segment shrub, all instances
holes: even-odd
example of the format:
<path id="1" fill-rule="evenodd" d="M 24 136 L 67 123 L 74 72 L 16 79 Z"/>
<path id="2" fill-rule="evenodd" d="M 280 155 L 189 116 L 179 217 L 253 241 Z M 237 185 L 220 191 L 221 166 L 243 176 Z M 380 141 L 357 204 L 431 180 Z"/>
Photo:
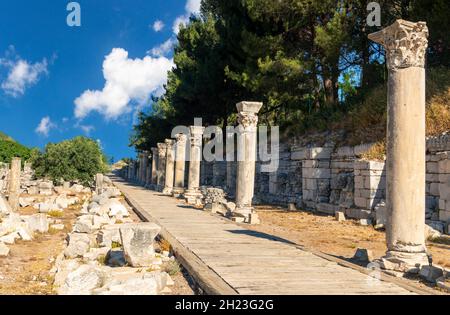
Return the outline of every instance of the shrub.
<path id="1" fill-rule="evenodd" d="M 32 154 L 32 150 L 14 141 L 14 140 L 2 133 L 0 133 L 0 163 L 10 163 L 13 157 L 18 157 L 25 161 L 29 159 Z"/>
<path id="2" fill-rule="evenodd" d="M 89 185 L 93 180 L 95 174 L 107 172 L 107 165 L 106 158 L 97 142 L 91 139 L 84 137 L 76 137 L 76 138 L 58 143 L 49 143 L 46 147 L 43 153 L 39 153 L 32 157 L 32 163 L 38 178 L 49 178 L 58 184 L 62 181 L 78 181 L 85 185 Z"/>

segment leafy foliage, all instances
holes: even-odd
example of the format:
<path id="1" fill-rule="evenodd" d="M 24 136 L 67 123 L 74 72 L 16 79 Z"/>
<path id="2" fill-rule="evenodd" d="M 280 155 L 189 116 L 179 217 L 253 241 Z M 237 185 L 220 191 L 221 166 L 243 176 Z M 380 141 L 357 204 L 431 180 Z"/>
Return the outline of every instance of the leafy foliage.
<path id="1" fill-rule="evenodd" d="M 387 75 L 383 48 L 367 39 L 369 34 L 380 29 L 376 27 L 368 27 L 366 21 L 368 0 L 323 0 L 319 1 L 303 0 L 203 0 L 201 17 L 191 17 L 191 23 L 180 31 L 174 57 L 176 67 L 169 73 L 165 95 L 154 100 L 152 109 L 141 114 L 129 143 L 140 150 L 148 150 L 167 137 L 168 131 L 177 125 L 192 125 L 194 117 L 202 117 L 204 126 L 235 123 L 235 103 L 244 100 L 265 102 L 259 116 L 262 123 L 280 125 L 285 135 L 294 135 L 339 125 L 343 117 L 361 115 L 377 114 L 367 118 L 383 124 L 385 103 L 382 98 Z M 450 47 L 449 28 L 450 2 L 446 0 L 380 0 L 383 28 L 399 18 L 415 21 L 423 20 L 427 22 L 430 32 L 429 64 L 434 67 L 438 65 L 449 66 Z M 435 108 L 434 112 L 443 113 L 442 109 Z M 373 101 L 376 106 L 370 110 Z"/>
<path id="2" fill-rule="evenodd" d="M 46 147 L 43 153 L 38 153 L 33 156 L 32 161 L 37 177 L 45 177 L 50 179 L 57 183 L 64 181 L 79 181 L 84 184 L 88 184 L 92 182 L 95 174 L 102 173 L 107 171 L 107 160 L 98 143 L 91 139 L 84 137 L 76 137 L 76 138 L 58 143 L 49 143 Z"/>
<path id="3" fill-rule="evenodd" d="M 0 163 L 10 163 L 13 157 L 18 157 L 25 161 L 29 159 L 32 153 L 32 150 L 18 143 L 4 133 L 0 132 Z"/>

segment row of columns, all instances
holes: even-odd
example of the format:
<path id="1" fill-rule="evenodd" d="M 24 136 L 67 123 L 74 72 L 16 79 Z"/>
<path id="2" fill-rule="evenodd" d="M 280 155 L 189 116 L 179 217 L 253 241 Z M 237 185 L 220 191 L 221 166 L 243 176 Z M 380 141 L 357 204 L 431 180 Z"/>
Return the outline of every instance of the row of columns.
<path id="1" fill-rule="evenodd" d="M 425 139 L 425 59 L 428 42 L 428 29 L 425 22 L 416 23 L 399 20 L 392 25 L 379 32 L 369 35 L 369 38 L 385 48 L 389 75 L 388 86 L 387 167 L 387 196 L 386 200 L 388 219 L 386 230 L 387 254 L 380 261 L 382 268 L 405 272 L 417 271 L 420 266 L 426 265 L 428 261 L 424 232 L 425 226 L 425 154 L 426 150 Z M 239 117 L 238 156 L 236 186 L 236 209 L 235 214 L 247 218 L 251 216 L 254 186 L 256 151 L 256 130 L 258 119 L 257 114 L 261 108 L 262 103 L 242 102 L 237 105 Z M 185 187 L 181 178 L 185 162 L 182 150 L 178 151 L 177 145 L 176 166 L 172 154 L 173 140 L 167 140 L 165 144 L 158 144 L 157 188 L 164 188 L 166 193 L 173 192 L 174 174 L 176 179 L 175 183 L 178 194 Z M 196 126 L 190 128 L 190 156 L 188 188 L 184 195 L 189 203 L 193 203 L 199 194 L 202 135 L 205 128 Z M 162 170 L 167 174 L 164 182 L 164 176 Z M 177 137 L 178 145 L 182 140 Z"/>
<path id="2" fill-rule="evenodd" d="M 164 194 L 178 197 L 182 196 L 193 206 L 202 195 L 200 188 L 200 176 L 202 156 L 202 145 L 205 128 L 201 126 L 190 126 L 189 131 L 189 136 L 184 134 L 177 134 L 175 139 L 166 139 L 164 143 L 158 143 L 156 148 L 151 148 L 152 154 L 143 151 L 139 155 L 139 166 L 132 165 L 129 170 L 132 174 L 137 174 L 137 180 L 156 190 L 160 191 Z M 238 117 L 237 138 L 237 149 L 238 155 L 236 183 L 236 208 L 234 215 L 249 219 L 252 213 L 252 200 L 254 195 L 255 165 L 257 154 L 257 135 L 258 113 L 264 104 L 257 102 L 242 102 L 237 104 Z M 188 181 L 186 186 L 185 180 L 187 156 L 186 151 L 188 140 L 190 148 L 189 155 Z M 149 161 L 149 156 L 152 160 L 150 172 Z M 146 182 L 146 171 L 149 175 Z"/>

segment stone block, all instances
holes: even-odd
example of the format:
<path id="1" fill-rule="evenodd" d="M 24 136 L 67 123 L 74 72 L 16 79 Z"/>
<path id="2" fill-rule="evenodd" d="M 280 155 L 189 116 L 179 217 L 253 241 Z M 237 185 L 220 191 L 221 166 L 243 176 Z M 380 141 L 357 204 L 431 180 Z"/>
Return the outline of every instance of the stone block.
<path id="1" fill-rule="evenodd" d="M 438 173 L 443 174 L 450 174 L 450 159 L 446 159 L 438 162 Z"/>
<path id="2" fill-rule="evenodd" d="M 0 257 L 7 257 L 9 255 L 10 249 L 2 242 L 0 242 Z"/>
<path id="3" fill-rule="evenodd" d="M 439 169 L 438 162 L 427 162 L 426 165 L 426 172 L 432 174 L 434 174 L 439 173 Z"/>
<path id="4" fill-rule="evenodd" d="M 345 213 L 341 211 L 337 211 L 335 214 L 335 217 L 338 222 L 341 222 L 346 221 L 345 214 Z"/>
<path id="5" fill-rule="evenodd" d="M 353 257 L 353 259 L 359 262 L 366 263 L 373 261 L 374 257 L 373 253 L 371 250 L 358 248 L 355 253 Z"/>
<path id="6" fill-rule="evenodd" d="M 125 224 L 120 227 L 119 231 L 126 261 L 133 267 L 147 267 L 152 265 L 152 262 L 155 257 L 154 252 L 153 243 L 156 236 L 157 236 L 161 229 L 158 225 L 151 223 L 139 223 L 137 224 Z"/>
<path id="7" fill-rule="evenodd" d="M 437 279 L 438 279 L 444 276 L 444 269 L 438 266 L 434 266 L 424 265 L 426 266 L 422 266 L 419 274 L 420 276 L 421 277 L 427 281 L 432 283 L 436 283 Z"/>
<path id="8" fill-rule="evenodd" d="M 308 149 L 308 158 L 311 159 L 330 159 L 333 149 L 331 148 L 323 148 L 319 147 L 317 148 L 312 148 Z"/>
<path id="9" fill-rule="evenodd" d="M 439 213 L 439 221 L 446 222 L 450 222 L 450 211 L 448 211 L 440 210 Z"/>
<path id="10" fill-rule="evenodd" d="M 440 196 L 440 188 L 439 183 L 432 183 L 430 184 L 429 193 L 430 195 L 438 197 Z"/>
<path id="11" fill-rule="evenodd" d="M 345 213 L 346 217 L 354 219 L 371 219 L 372 217 L 372 212 L 368 210 L 357 209 L 351 208 L 349 208 L 345 210 Z"/>
<path id="12" fill-rule="evenodd" d="M 301 150 L 293 151 L 291 154 L 291 160 L 297 161 L 298 160 L 304 160 L 308 158 L 308 156 L 307 149 L 299 149 Z"/>
<path id="13" fill-rule="evenodd" d="M 330 204 L 322 203 L 320 203 L 316 205 L 316 208 L 317 212 L 333 215 L 335 215 L 335 211 L 339 211 L 339 206 L 334 205 Z"/>

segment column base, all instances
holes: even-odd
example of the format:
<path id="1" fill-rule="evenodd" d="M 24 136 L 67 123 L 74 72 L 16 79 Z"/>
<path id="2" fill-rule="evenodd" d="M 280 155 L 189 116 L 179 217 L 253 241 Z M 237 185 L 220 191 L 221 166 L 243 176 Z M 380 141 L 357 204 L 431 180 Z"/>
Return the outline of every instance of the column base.
<path id="1" fill-rule="evenodd" d="M 186 189 L 177 187 L 173 189 L 172 196 L 176 198 L 181 198 L 185 192 L 185 190 Z"/>
<path id="2" fill-rule="evenodd" d="M 189 205 L 196 205 L 198 204 L 197 200 L 202 198 L 203 197 L 202 193 L 198 190 L 186 190 L 185 194 L 184 192 L 184 197 Z"/>
<path id="3" fill-rule="evenodd" d="M 421 266 L 428 265 L 429 263 L 427 254 L 425 252 L 419 253 L 412 253 L 393 251 L 388 251 L 386 255 L 377 261 L 380 265 L 381 268 L 389 271 L 393 271 L 403 273 L 413 273 L 415 274 L 420 272 Z"/>
<path id="4" fill-rule="evenodd" d="M 260 220 L 258 214 L 254 212 L 252 207 L 237 207 L 235 211 L 231 212 L 229 215 L 234 222 L 251 224 L 252 225 L 256 225 L 260 224 Z"/>
<path id="5" fill-rule="evenodd" d="M 167 187 L 165 187 L 162 192 L 163 194 L 168 196 L 172 196 L 173 190 L 173 188 Z"/>

